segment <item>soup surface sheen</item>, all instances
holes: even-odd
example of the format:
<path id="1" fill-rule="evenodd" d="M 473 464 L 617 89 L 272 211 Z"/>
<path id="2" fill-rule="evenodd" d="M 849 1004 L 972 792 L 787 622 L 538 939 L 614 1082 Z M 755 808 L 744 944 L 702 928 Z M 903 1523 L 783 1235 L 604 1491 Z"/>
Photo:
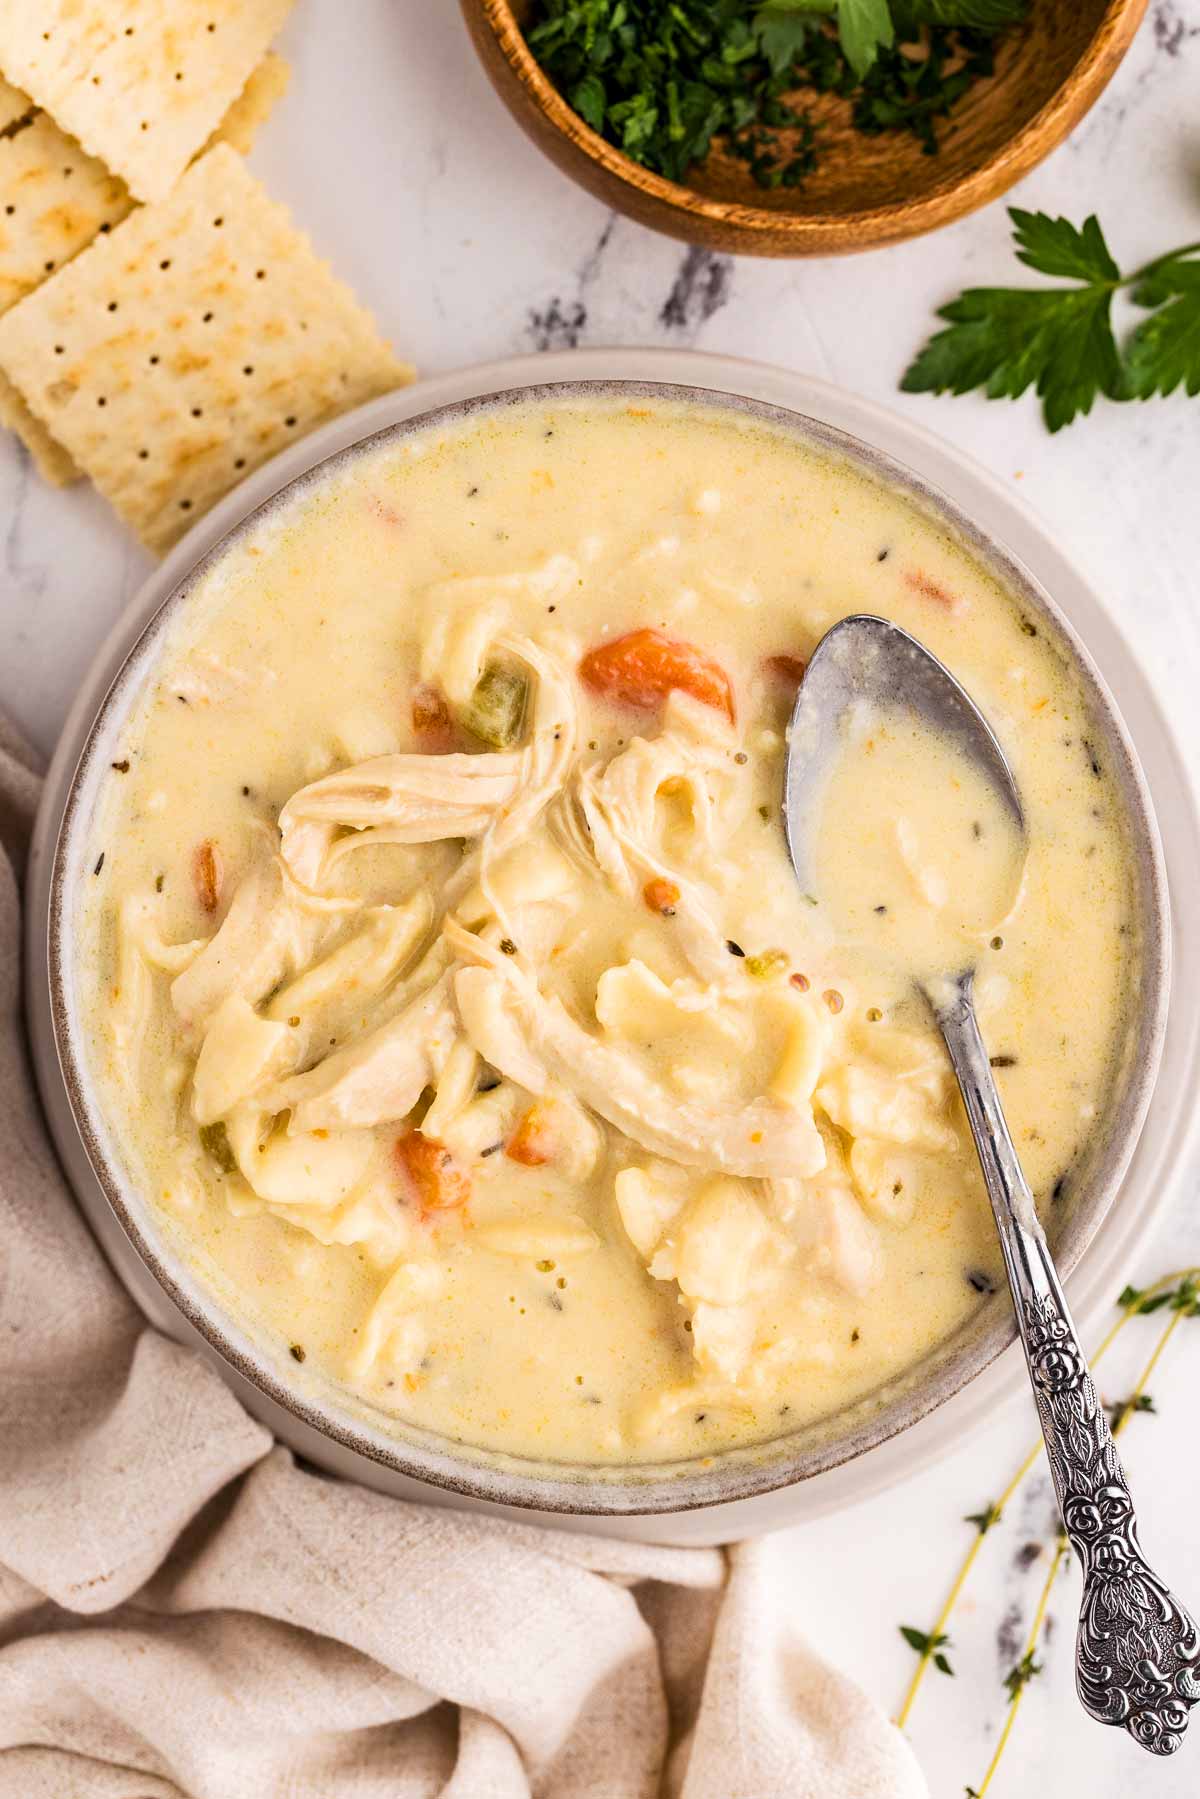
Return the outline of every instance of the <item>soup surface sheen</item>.
<path id="1" fill-rule="evenodd" d="M 1003 1278 L 985 1195 L 943 1047 L 912 984 L 912 955 L 949 937 L 976 961 L 978 1007 L 1020 1153 L 1041 1204 L 1061 1201 L 1110 1097 L 1138 961 L 1132 884 L 1116 790 L 1094 753 L 1084 696 L 1059 647 L 960 543 L 905 495 L 768 423 L 671 402 L 537 401 L 455 422 L 366 453 L 298 492 L 213 563 L 172 625 L 106 780 L 79 917 L 83 1028 L 120 1153 L 202 1280 L 298 1383 L 332 1383 L 375 1419 L 533 1458 L 628 1464 L 705 1455 L 793 1430 L 897 1378 L 964 1322 Z M 968 888 L 996 877 L 995 814 L 936 740 L 865 724 L 823 799 L 815 893 L 801 893 L 787 861 L 780 813 L 785 727 L 804 661 L 828 626 L 852 611 L 894 618 L 950 666 L 991 720 L 1015 770 L 1029 821 L 1028 861 L 1020 894 L 999 923 Z"/>

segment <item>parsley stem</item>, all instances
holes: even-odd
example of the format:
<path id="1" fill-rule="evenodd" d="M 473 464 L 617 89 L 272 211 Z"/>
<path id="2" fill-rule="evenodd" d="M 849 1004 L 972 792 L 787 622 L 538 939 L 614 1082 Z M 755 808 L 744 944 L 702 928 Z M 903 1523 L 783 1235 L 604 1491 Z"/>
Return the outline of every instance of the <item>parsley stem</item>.
<path id="1" fill-rule="evenodd" d="M 1052 1587 L 1068 1549 L 1067 1538 L 1061 1533 L 1057 1540 L 1055 1550 L 1034 1615 L 1025 1648 L 1024 1662 L 1030 1665 L 1040 1637 Z M 980 1786 L 975 1790 L 976 1799 L 983 1799 L 986 1793 L 1005 1750 L 1028 1680 L 1023 1679 L 1015 1686 L 1002 1730 Z"/>

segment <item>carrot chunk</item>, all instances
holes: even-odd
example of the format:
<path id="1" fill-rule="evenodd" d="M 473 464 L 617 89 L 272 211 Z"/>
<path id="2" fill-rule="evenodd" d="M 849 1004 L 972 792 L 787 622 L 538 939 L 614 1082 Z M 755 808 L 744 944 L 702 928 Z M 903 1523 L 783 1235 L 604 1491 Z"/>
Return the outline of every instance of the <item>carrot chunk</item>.
<path id="1" fill-rule="evenodd" d="M 451 748 L 453 736 L 453 724 L 446 700 L 436 688 L 426 684 L 417 687 L 412 695 L 411 708 L 412 725 L 421 750 L 426 753 L 444 753 Z"/>
<path id="2" fill-rule="evenodd" d="M 215 912 L 220 900 L 224 876 L 223 860 L 218 847 L 212 840 L 206 840 L 198 846 L 193 858 L 193 879 L 198 899 L 204 910 L 209 913 Z"/>
<path id="3" fill-rule="evenodd" d="M 443 1142 L 412 1129 L 398 1139 L 395 1148 L 396 1159 L 422 1212 L 453 1210 L 466 1204 L 470 1196 L 470 1181 Z"/>
<path id="4" fill-rule="evenodd" d="M 668 880 L 657 878 L 647 882 L 643 890 L 643 900 L 649 910 L 665 917 L 673 916 L 680 897 L 680 890 L 676 884 Z"/>
<path id="5" fill-rule="evenodd" d="M 505 1153 L 508 1158 L 524 1166 L 540 1166 L 550 1161 L 553 1155 L 551 1136 L 544 1119 L 535 1108 L 530 1108 L 519 1121 L 505 1148 Z"/>
<path id="6" fill-rule="evenodd" d="M 766 658 L 767 669 L 785 685 L 798 688 L 803 681 L 807 670 L 807 663 L 805 659 L 790 653 L 780 653 Z"/>
<path id="7" fill-rule="evenodd" d="M 659 705 L 676 689 L 724 713 L 731 723 L 735 720 L 734 691 L 729 677 L 721 665 L 687 641 L 673 639 L 656 629 L 643 627 L 587 652 L 580 664 L 580 677 L 592 691 L 620 703 L 646 711 Z"/>
<path id="8" fill-rule="evenodd" d="M 918 570 L 906 570 L 904 577 L 905 582 L 913 591 L 953 612 L 961 610 L 963 602 L 960 597 L 952 593 L 924 571 Z"/>

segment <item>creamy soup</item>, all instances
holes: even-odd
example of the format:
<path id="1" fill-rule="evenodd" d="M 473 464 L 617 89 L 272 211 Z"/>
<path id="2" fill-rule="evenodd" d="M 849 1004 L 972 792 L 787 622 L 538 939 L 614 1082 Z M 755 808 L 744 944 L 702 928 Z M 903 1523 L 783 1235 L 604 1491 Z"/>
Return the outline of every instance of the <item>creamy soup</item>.
<path id="1" fill-rule="evenodd" d="M 840 941 L 872 956 L 902 981 L 905 974 L 922 982 L 972 969 L 989 938 L 1007 925 L 1022 891 L 1025 840 L 996 789 L 962 751 L 908 714 L 874 710 L 848 718 L 835 765 L 817 791 L 816 816 L 810 823 L 815 896 L 828 911 Z"/>
<path id="2" fill-rule="evenodd" d="M 363 455 L 291 497 L 208 570 L 172 626 L 105 781 L 80 915 L 82 1008 L 91 1059 L 123 1159 L 202 1281 L 298 1381 L 329 1381 L 385 1422 L 519 1455 L 619 1464 L 701 1455 L 793 1430 L 896 1378 L 966 1321 L 1003 1278 L 987 1202 L 943 1047 L 912 978 L 920 947 L 950 939 L 977 967 L 978 1007 L 1020 1153 L 1043 1207 L 1063 1205 L 1112 1092 L 1136 973 L 1137 929 L 1122 820 L 1079 685 L 1058 646 L 957 539 L 901 492 L 763 422 L 668 402 L 537 401 L 457 421 Z M 802 892 L 787 859 L 780 808 L 785 726 L 808 655 L 832 622 L 862 610 L 896 619 L 950 666 L 991 720 L 1016 772 L 1028 818 L 1028 858 L 1019 892 L 979 899 L 1003 883 L 1001 821 L 937 738 L 864 725 L 824 797 L 816 891 Z"/>

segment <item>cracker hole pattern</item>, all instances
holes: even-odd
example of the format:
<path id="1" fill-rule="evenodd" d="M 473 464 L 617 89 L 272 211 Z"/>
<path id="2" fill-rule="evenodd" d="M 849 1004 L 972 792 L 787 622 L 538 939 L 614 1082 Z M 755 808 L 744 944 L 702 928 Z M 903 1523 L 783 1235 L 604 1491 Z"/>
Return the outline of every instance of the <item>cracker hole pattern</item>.
<path id="1" fill-rule="evenodd" d="M 98 486 L 154 548 L 165 548 L 225 491 L 291 437 L 357 398 L 385 390 L 406 372 L 371 335 L 370 322 L 347 308 L 343 290 L 329 294 L 330 322 L 318 315 L 288 320 L 296 289 L 289 277 L 293 255 L 306 273 L 312 267 L 319 301 L 327 269 L 313 266 L 311 247 L 297 234 L 294 248 L 281 208 L 267 214 L 240 162 L 222 147 L 212 153 L 213 182 L 190 222 L 196 253 L 226 280 L 232 300 L 218 311 L 202 285 L 187 306 L 182 284 L 192 268 L 160 224 L 153 235 L 150 209 L 134 211 L 127 227 L 130 252 L 144 231 L 141 260 L 109 262 L 106 282 L 68 284 L 58 304 L 79 313 L 80 341 L 66 341 L 71 321 L 66 315 L 59 324 L 62 340 L 41 338 L 46 379 L 41 390 L 55 417 L 68 428 L 62 441 L 76 446 L 78 467 L 100 464 Z M 258 310 L 311 336 L 317 331 L 331 340 L 324 354 L 318 345 L 312 378 L 316 385 L 278 392 L 270 366 L 238 361 L 239 313 L 243 307 L 252 315 Z M 170 403 L 179 426 L 189 419 L 199 424 L 223 412 L 208 388 L 214 347 L 226 371 L 240 370 L 244 383 L 229 400 L 229 430 L 223 434 L 190 432 L 161 447 L 138 429 L 137 382 L 128 387 L 114 377 L 118 344 L 139 349 L 146 381 L 155 374 L 144 398 L 154 409 Z M 147 322 L 120 284 L 127 274 L 135 286 L 143 282 Z M 65 356 L 71 356 L 71 375 L 54 383 L 48 365 L 62 369 Z M 127 474 L 120 482 L 106 470 L 119 465 L 122 436 Z M 231 241 L 209 249 L 202 236 L 206 228 Z M 262 207 L 261 240 L 251 238 Z M 169 347 L 155 350 L 152 328 Z M 283 412 L 288 400 L 302 403 L 297 411 Z M 48 303 L 46 324 L 51 323 L 56 303 Z M 349 347 L 338 341 L 343 330 L 350 334 Z M 269 295 L 262 284 L 276 281 Z"/>

